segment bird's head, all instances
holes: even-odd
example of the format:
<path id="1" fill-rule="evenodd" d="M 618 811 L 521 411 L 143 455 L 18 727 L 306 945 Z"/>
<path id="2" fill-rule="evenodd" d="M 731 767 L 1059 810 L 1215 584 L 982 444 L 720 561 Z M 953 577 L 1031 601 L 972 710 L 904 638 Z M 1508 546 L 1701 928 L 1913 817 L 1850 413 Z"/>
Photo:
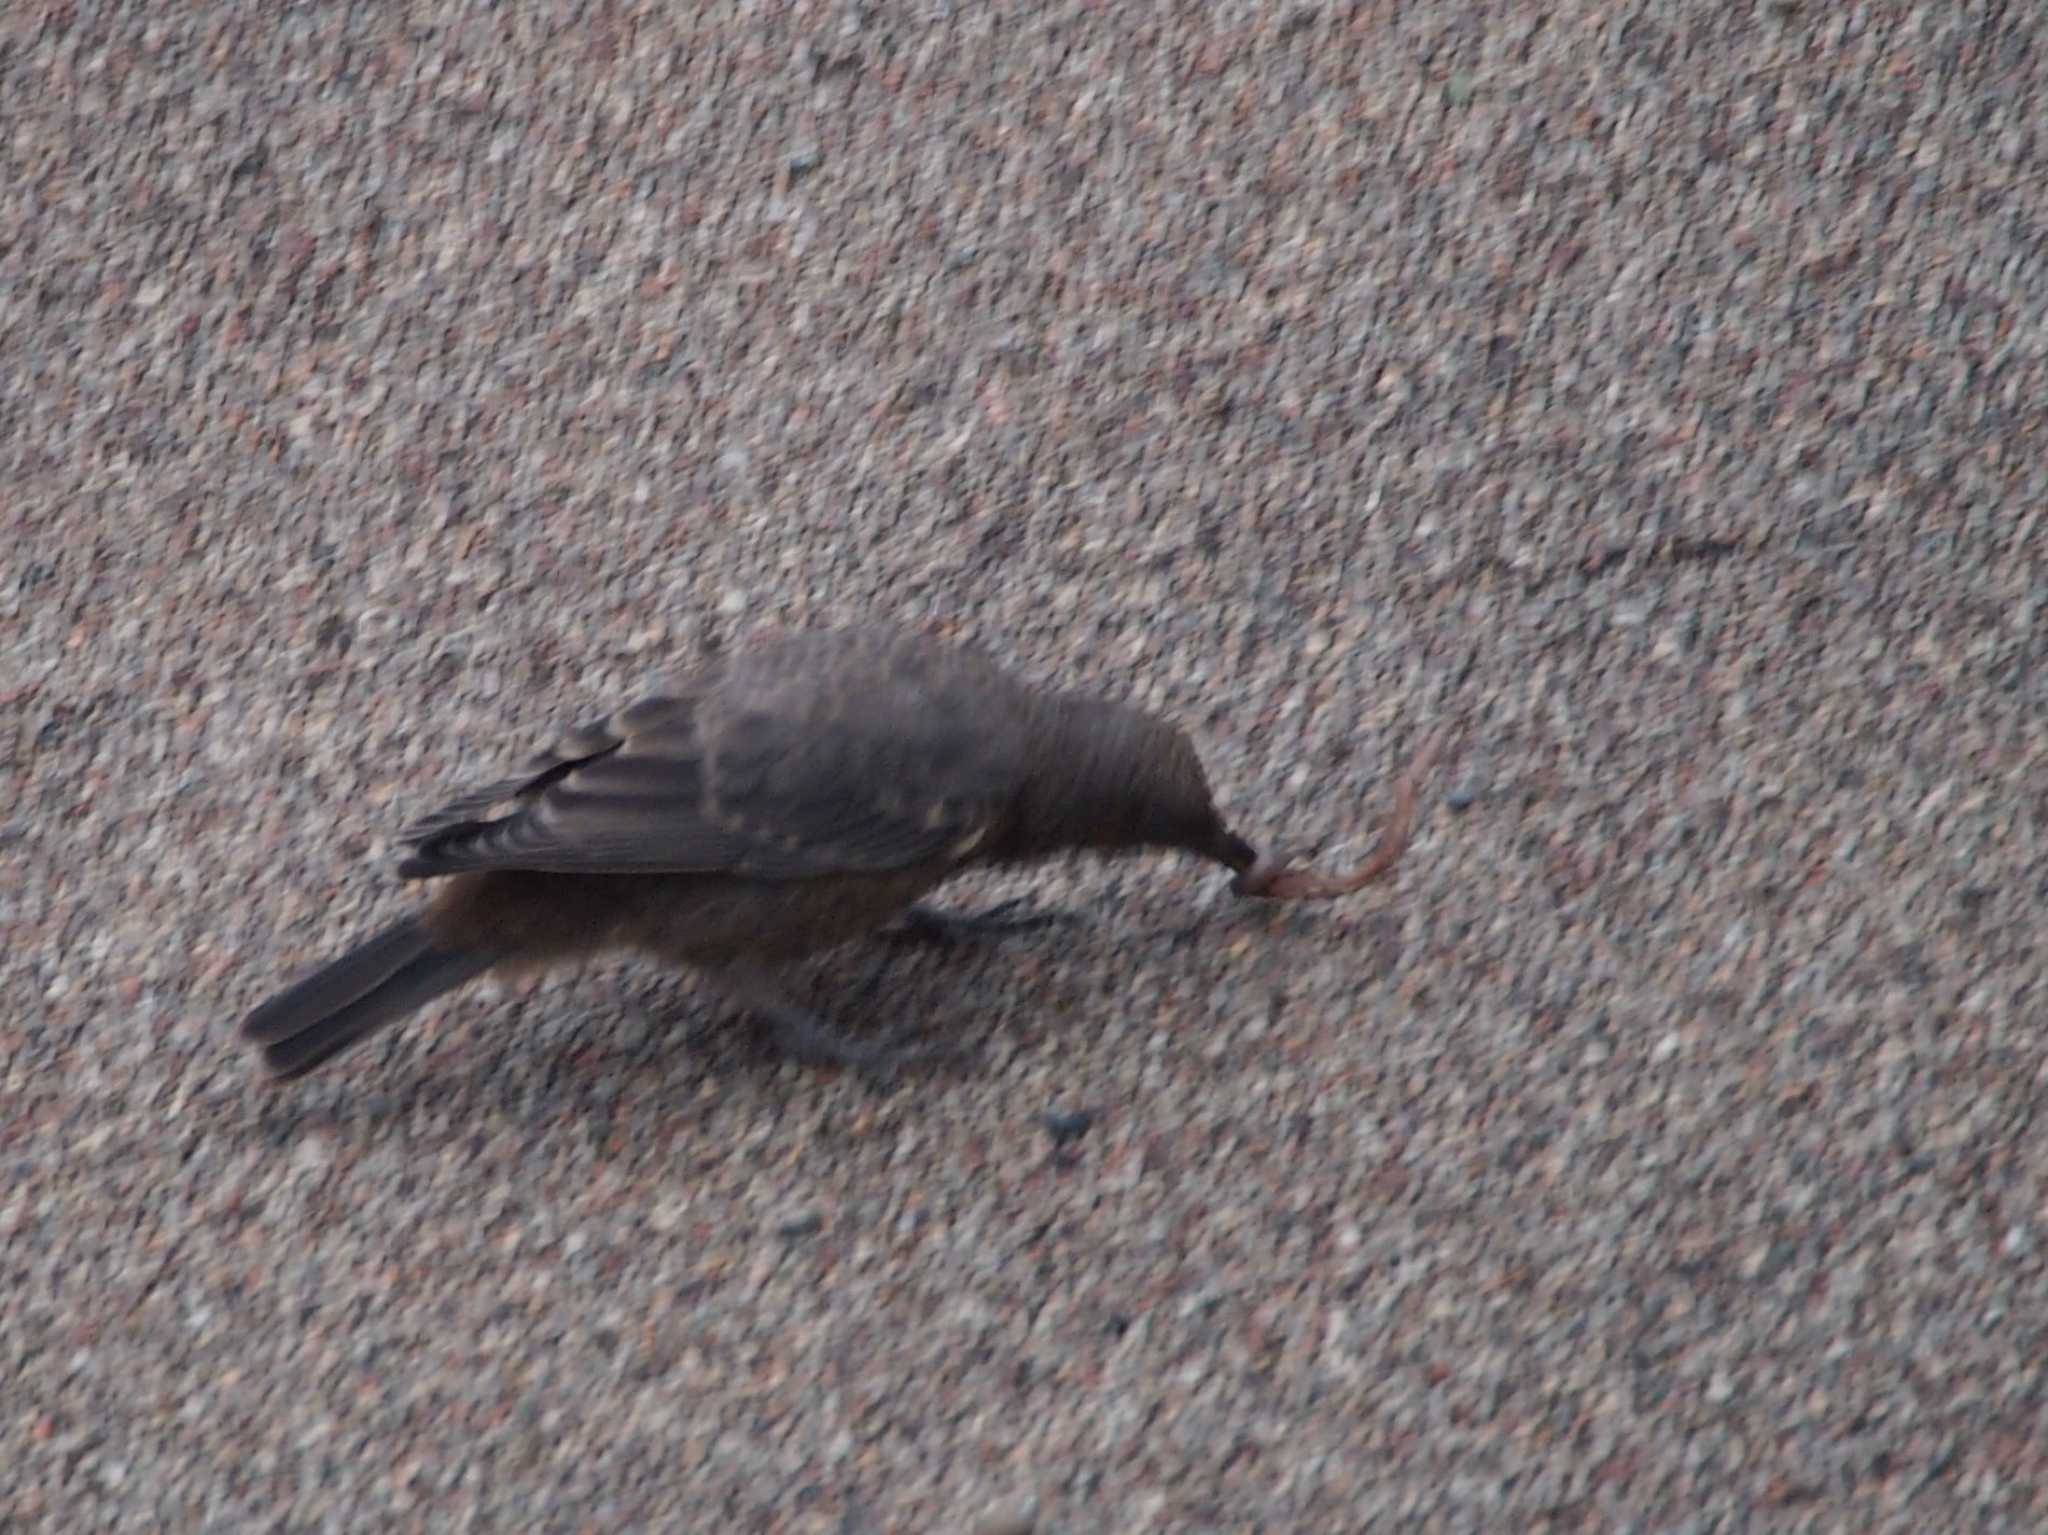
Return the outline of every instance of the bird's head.
<path id="1" fill-rule="evenodd" d="M 1104 850 L 1175 849 L 1212 859 L 1242 874 L 1257 862 L 1257 849 L 1228 829 L 1215 805 L 1205 771 L 1187 735 L 1177 726 L 1132 706 L 1091 698 L 1068 698 L 1055 727 L 1044 736 L 1040 783 L 1059 787 L 1036 804 L 1039 834 L 1067 845 Z"/>
<path id="2" fill-rule="evenodd" d="M 1206 772 L 1189 738 L 1181 729 L 1166 722 L 1148 719 L 1150 739 L 1137 757 L 1138 765 L 1116 803 L 1123 845 L 1185 851 L 1221 863 L 1240 875 L 1250 869 L 1259 857 L 1256 849 L 1228 828 L 1216 806 Z"/>

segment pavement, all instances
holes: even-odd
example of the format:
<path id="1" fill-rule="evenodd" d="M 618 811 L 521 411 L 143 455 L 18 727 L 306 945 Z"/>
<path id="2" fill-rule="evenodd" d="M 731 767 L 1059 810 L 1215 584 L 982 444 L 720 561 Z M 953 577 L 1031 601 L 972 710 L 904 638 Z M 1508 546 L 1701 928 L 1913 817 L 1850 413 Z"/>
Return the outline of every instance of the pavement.
<path id="1" fill-rule="evenodd" d="M 704 1530 L 826 1532 L 2037 1531 L 2048 1527 L 2048 1056 L 2040 1024 L 2048 895 L 2048 160 L 2043 59 L 2022 5 L 966 3 L 101 6 L 13 5 L 0 35 L 0 1201 L 0 1526 L 12 1531 Z M 1025 894 L 1087 920 L 939 955 L 857 945 L 798 974 L 799 991 L 848 1026 L 966 1038 L 976 1055 L 885 1087 L 780 1062 L 690 979 L 623 962 L 532 986 L 478 985 L 302 1083 L 266 1085 L 234 1027 L 270 990 L 408 904 L 387 857 L 404 821 L 699 652 L 764 626 L 886 620 L 998 648 L 1031 676 L 1138 699 L 1185 722 L 1246 833 L 1339 866 L 1371 845 L 1397 772 L 1433 730 L 1453 733 L 1396 880 L 1345 902 L 1273 908 L 1233 900 L 1219 872 L 1168 856 L 961 882 L 960 908 Z"/>

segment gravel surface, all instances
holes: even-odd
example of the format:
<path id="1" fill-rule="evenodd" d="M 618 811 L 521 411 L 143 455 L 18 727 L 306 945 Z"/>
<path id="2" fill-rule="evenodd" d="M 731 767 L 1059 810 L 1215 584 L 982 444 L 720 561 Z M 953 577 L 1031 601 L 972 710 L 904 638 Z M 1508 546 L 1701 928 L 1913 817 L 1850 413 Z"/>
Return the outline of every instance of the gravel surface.
<path id="1" fill-rule="evenodd" d="M 2048 1528 L 2048 1078 L 2040 1025 L 2048 860 L 2048 82 L 2026 5 L 1602 3 L 527 4 L 75 4 L 12 4 L 0 22 L 0 718 L 7 768 L 0 808 L 0 1526 L 10 1531 L 711 1530 L 831 1532 L 2011 1530 Z M 1394 768 L 1437 725 L 1460 731 L 1396 885 L 1346 903 L 1272 910 L 1231 901 L 1216 871 L 1163 858 L 967 884 L 957 906 L 1028 892 L 1091 921 L 942 956 L 851 948 L 796 977 L 837 1019 L 966 1035 L 979 1057 L 884 1089 L 776 1062 L 689 980 L 622 963 L 532 988 L 479 985 L 313 1079 L 269 1088 L 233 1036 L 244 1009 L 406 902 L 383 856 L 404 818 L 617 701 L 667 661 L 765 624 L 877 616 L 1002 648 L 1028 673 L 1137 696 L 1188 721 L 1248 833 L 1340 862 L 1368 845 Z"/>

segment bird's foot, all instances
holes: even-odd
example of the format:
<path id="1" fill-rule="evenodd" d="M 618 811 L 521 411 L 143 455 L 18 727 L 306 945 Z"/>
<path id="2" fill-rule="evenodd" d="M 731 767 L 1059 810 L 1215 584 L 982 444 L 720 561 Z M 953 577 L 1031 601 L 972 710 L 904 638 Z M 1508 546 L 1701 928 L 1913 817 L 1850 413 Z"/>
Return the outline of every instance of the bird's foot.
<path id="1" fill-rule="evenodd" d="M 916 1063 L 959 1058 L 969 1053 L 965 1047 L 952 1043 L 922 1041 L 914 1043 L 858 1040 L 840 1033 L 798 1007 L 779 1007 L 772 1011 L 756 1008 L 767 1027 L 774 1047 L 784 1055 L 805 1065 L 835 1065 L 886 1079 L 898 1068 Z"/>
<path id="2" fill-rule="evenodd" d="M 892 942 L 912 942 L 950 945 L 976 937 L 995 936 L 1082 922 L 1081 914 L 1065 909 L 1039 907 L 1025 897 L 1009 899 L 980 912 L 963 913 L 943 911 L 919 904 L 904 910 L 899 925 L 882 930 L 881 936 Z"/>
<path id="3" fill-rule="evenodd" d="M 729 966 L 706 972 L 731 998 L 765 1026 L 770 1042 L 779 1053 L 806 1065 L 838 1065 L 884 1080 L 902 1065 L 968 1055 L 966 1048 L 951 1043 L 868 1041 L 847 1037 L 786 997 L 768 975 L 750 966 Z"/>

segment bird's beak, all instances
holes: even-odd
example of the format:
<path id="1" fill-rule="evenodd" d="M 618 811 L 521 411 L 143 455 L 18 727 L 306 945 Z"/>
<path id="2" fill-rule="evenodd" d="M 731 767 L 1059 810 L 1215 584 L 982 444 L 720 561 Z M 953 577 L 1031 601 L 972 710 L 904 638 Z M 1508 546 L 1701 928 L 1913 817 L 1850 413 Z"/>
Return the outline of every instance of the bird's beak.
<path id="1" fill-rule="evenodd" d="M 1243 875 L 1259 862 L 1257 849 L 1242 838 L 1226 830 L 1219 829 L 1209 846 L 1201 850 L 1210 858 L 1227 866 L 1239 875 Z"/>

